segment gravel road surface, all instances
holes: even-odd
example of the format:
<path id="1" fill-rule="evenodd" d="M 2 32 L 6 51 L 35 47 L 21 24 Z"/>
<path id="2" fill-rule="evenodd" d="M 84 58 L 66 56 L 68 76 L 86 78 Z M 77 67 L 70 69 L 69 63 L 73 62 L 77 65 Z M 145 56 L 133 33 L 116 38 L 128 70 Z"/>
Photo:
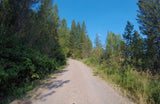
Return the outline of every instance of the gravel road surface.
<path id="1" fill-rule="evenodd" d="M 56 74 L 42 82 L 40 86 L 31 91 L 28 92 L 25 98 L 21 99 L 22 100 L 17 100 L 11 103 L 12 104 L 60 104 L 134 104 L 131 102 L 126 98 L 122 96 L 116 91 L 110 85 L 99 78 L 93 75 L 92 70 L 84 64 L 82 62 L 71 59 L 68 59 L 68 61 L 69 65 L 65 68 Z"/>

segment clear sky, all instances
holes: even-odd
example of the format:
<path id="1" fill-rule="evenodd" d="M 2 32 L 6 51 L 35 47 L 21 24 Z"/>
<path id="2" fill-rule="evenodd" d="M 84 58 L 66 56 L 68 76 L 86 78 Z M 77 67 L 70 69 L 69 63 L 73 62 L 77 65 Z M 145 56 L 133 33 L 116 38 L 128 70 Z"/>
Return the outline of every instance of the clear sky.
<path id="1" fill-rule="evenodd" d="M 138 8 L 137 4 L 138 0 L 56 0 L 53 2 L 58 4 L 60 19 L 65 18 L 67 21 L 68 27 L 70 27 L 73 19 L 75 19 L 76 22 L 81 22 L 84 20 L 86 23 L 88 34 L 93 43 L 94 42 L 95 36 L 97 33 L 100 34 L 100 38 L 103 44 L 105 44 L 105 41 L 107 36 L 107 32 L 110 31 L 115 32 L 113 33 L 119 34 L 117 33 L 123 34 L 127 21 L 128 20 L 133 24 L 136 30 L 138 30 L 138 25 L 136 20 L 137 16 L 136 18 Z"/>

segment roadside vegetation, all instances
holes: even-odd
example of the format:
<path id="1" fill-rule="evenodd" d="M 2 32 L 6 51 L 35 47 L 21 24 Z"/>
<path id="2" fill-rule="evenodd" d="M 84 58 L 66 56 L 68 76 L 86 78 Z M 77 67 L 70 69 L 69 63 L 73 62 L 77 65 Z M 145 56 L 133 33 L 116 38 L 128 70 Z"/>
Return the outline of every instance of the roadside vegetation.
<path id="1" fill-rule="evenodd" d="M 78 57 L 88 57 L 89 53 L 88 49 L 92 50 L 92 44 L 89 38 L 86 33 L 85 20 L 82 25 L 78 22 L 76 25 L 75 20 L 73 20 L 71 31 L 67 26 L 65 18 L 61 20 L 58 14 L 58 8 L 57 4 L 53 5 L 53 0 L 0 0 L 0 103 L 8 103 L 24 94 L 27 91 L 31 90 L 34 86 L 35 82 L 44 78 L 62 66 L 66 65 L 66 57 L 76 57 L 77 55 L 81 55 Z"/>
<path id="2" fill-rule="evenodd" d="M 124 68 L 126 69 L 123 71 L 120 69 L 117 68 L 121 66 L 117 66 L 119 65 L 112 67 L 114 66 L 110 66 L 98 63 L 96 59 L 92 58 L 88 59 L 84 59 L 83 62 L 92 68 L 94 72 L 94 75 L 98 75 L 99 76 L 105 80 L 111 83 L 115 89 L 120 90 L 124 95 L 125 96 L 129 97 L 131 100 L 137 104 L 155 104 L 159 103 L 160 99 L 159 100 L 160 92 L 160 85 L 159 76 L 152 76 L 152 74 L 151 73 L 147 71 L 145 72 L 143 71 L 139 72 L 128 66 L 128 68 Z"/>
<path id="3" fill-rule="evenodd" d="M 36 11 L 30 8 L 39 2 L 36 0 L 2 0 L 0 3 L 0 60 L 0 103 L 9 103 L 9 102 L 25 93 L 27 91 L 32 89 L 34 85 L 33 81 L 42 79 L 54 71 L 59 67 L 66 64 L 66 59 L 65 55 L 60 46 L 57 39 L 58 35 L 57 31 L 58 29 L 59 18 L 58 16 L 57 5 L 50 7 L 51 1 L 47 0 L 43 1 L 43 4 L 39 5 L 39 10 Z"/>
<path id="4" fill-rule="evenodd" d="M 60 19 L 58 12 L 58 4 L 53 4 L 53 0 L 0 0 L 0 103 L 8 103 L 24 94 L 27 91 L 32 89 L 34 85 L 34 82 L 42 79 L 62 66 L 66 65 L 66 58 L 68 57 L 78 59 L 84 59 L 84 62 L 94 68 L 96 74 L 111 82 L 123 90 L 121 91 L 131 98 L 137 103 L 143 104 L 158 104 L 160 101 L 160 12 L 160 0 L 139 0 L 137 4 L 139 8 L 137 16 L 137 21 L 139 24 L 141 33 L 134 29 L 134 25 L 128 21 L 125 30 L 123 34 L 116 34 L 113 32 L 108 32 L 105 46 L 102 44 L 98 34 L 96 36 L 94 49 L 92 43 L 88 36 L 85 21 L 82 23 L 73 20 L 70 29 L 67 25 L 66 18 Z"/>
<path id="5" fill-rule="evenodd" d="M 124 34 L 120 35 L 121 34 L 115 34 L 112 32 L 108 32 L 106 42 L 106 47 L 102 49 L 102 45 L 98 35 L 96 35 L 95 44 L 95 46 L 93 50 L 90 58 L 84 60 L 84 63 L 94 68 L 94 73 L 99 76 L 110 82 L 114 85 L 121 89 L 122 92 L 129 97 L 136 103 L 141 104 L 159 104 L 160 100 L 160 22 L 159 18 L 160 18 L 159 12 L 160 8 L 160 1 L 158 0 L 138 0 L 140 1 L 136 4 L 140 7 L 139 8 L 137 16 L 137 20 L 140 26 L 141 35 L 137 32 L 139 31 L 134 30 L 134 25 L 133 25 L 128 21 L 126 26 L 125 29 Z"/>

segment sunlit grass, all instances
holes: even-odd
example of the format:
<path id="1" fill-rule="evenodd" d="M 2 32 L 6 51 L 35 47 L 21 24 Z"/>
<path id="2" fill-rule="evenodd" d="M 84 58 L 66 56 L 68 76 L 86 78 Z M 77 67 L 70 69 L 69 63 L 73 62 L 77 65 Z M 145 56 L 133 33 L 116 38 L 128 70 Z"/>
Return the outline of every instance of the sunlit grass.
<path id="1" fill-rule="evenodd" d="M 83 60 L 83 62 L 92 67 L 94 71 L 94 75 L 98 75 L 99 76 L 105 80 L 111 83 L 117 89 L 121 90 L 124 96 L 128 96 L 131 100 L 138 104 L 158 104 L 160 101 L 160 85 L 159 76 L 154 77 L 148 72 L 137 72 L 137 71 L 132 69 L 129 67 L 123 71 L 119 69 L 119 70 L 112 66 L 113 67 L 109 66 L 108 67 L 102 64 L 98 64 L 95 60 L 91 59 L 87 59 Z"/>

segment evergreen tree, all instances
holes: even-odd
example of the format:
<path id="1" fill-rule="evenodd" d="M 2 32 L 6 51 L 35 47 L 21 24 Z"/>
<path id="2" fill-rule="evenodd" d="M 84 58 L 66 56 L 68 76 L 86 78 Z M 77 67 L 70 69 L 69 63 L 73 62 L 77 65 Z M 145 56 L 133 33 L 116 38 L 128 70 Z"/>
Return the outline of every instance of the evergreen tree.
<path id="1" fill-rule="evenodd" d="M 89 58 L 92 50 L 92 41 L 90 40 L 88 35 L 86 36 L 85 45 L 84 43 L 85 49 L 84 48 L 85 51 L 85 55 L 84 53 L 85 56 L 83 57 L 88 58 Z"/>
<path id="2" fill-rule="evenodd" d="M 80 40 L 81 36 L 81 32 L 82 32 L 80 23 L 78 22 L 76 27 L 77 29 L 76 33 L 77 31 L 75 38 L 75 49 L 74 54 L 75 56 L 74 57 L 82 58 L 82 54 L 81 49 L 82 48 L 81 45 L 81 38 Z"/>
<path id="3" fill-rule="evenodd" d="M 142 34 L 147 36 L 146 43 L 146 47 L 145 51 L 146 55 L 145 56 L 146 68 L 149 68 L 153 73 L 160 72 L 160 12 L 159 14 L 160 8 L 160 1 L 158 0 L 139 0 L 137 4 L 138 4 L 139 8 L 138 12 L 139 12 L 137 16 L 138 16 L 138 18 L 137 20 L 140 25 L 140 29 Z"/>
<path id="4" fill-rule="evenodd" d="M 73 20 L 72 23 L 69 37 L 70 45 L 70 49 L 69 56 L 74 56 L 74 54 L 76 43 L 76 39 L 77 29 L 75 20 Z"/>
<path id="5" fill-rule="evenodd" d="M 0 79 L 0 103 L 5 103 L 4 99 L 11 101 L 6 98 L 9 96 L 16 96 L 21 94 L 27 91 L 25 86 L 32 86 L 32 81 L 38 79 L 44 78 L 47 74 L 52 72 L 57 69 L 60 65 L 64 65 L 66 61 L 65 56 L 59 44 L 59 38 L 57 33 L 59 26 L 59 21 L 58 10 L 57 5 L 53 6 L 53 0 L 1 0 L 0 3 L 0 41 L 0 74 L 1 78 Z M 39 5 L 39 9 L 33 11 L 33 4 Z"/>
<path id="6" fill-rule="evenodd" d="M 99 39 L 99 35 L 97 33 L 96 36 L 94 43 L 95 41 L 95 46 L 92 53 L 92 57 L 94 57 L 97 62 L 101 62 L 102 60 L 102 56 L 104 53 L 104 51 L 102 47 L 101 40 Z"/>
<path id="7" fill-rule="evenodd" d="M 24 24 L 25 26 L 24 22 L 27 21 L 27 17 L 29 14 L 31 10 L 30 7 L 31 9 L 31 5 L 32 6 L 40 1 L 41 0 L 2 0 L 0 3 L 0 21 L 1 19 L 0 24 L 1 24 L 0 26 L 4 26 L 2 27 L 6 26 L 14 28 L 13 30 L 15 30 L 12 32 L 16 33 L 17 32 L 20 36 L 20 33 L 19 33 L 23 26 Z"/>
<path id="8" fill-rule="evenodd" d="M 80 40 L 78 40 L 81 34 L 82 30 L 82 28 L 79 22 L 77 24 L 77 28 L 76 41 L 78 42 Z M 77 43 L 77 44 L 78 44 L 79 43 Z"/>
<path id="9" fill-rule="evenodd" d="M 133 35 L 131 48 L 132 50 L 131 49 L 132 55 L 132 57 L 131 57 L 133 65 L 137 67 L 139 69 L 137 70 L 142 69 L 142 64 L 144 53 L 143 40 L 139 33 L 137 32 L 139 31 L 134 31 L 134 34 Z"/>
<path id="10" fill-rule="evenodd" d="M 83 21 L 82 27 L 79 39 L 80 41 L 80 45 L 79 43 L 80 47 L 79 45 L 80 52 L 80 56 L 81 58 L 85 58 L 85 52 L 86 54 L 85 50 L 86 52 L 85 48 L 88 44 L 86 42 L 87 40 L 86 35 L 87 31 L 86 33 L 86 28 L 85 21 Z"/>
<path id="11" fill-rule="evenodd" d="M 56 59 L 58 59 L 59 55 L 58 54 L 62 52 L 60 52 L 61 50 L 59 44 L 58 35 L 59 19 L 58 13 L 58 9 L 57 4 L 54 6 L 52 6 L 53 0 L 44 0 L 46 1 L 42 1 L 42 4 L 38 12 L 38 26 L 39 24 L 38 30 L 41 30 L 38 33 L 38 42 L 37 46 L 38 45 L 41 52 L 42 53 L 47 55 Z"/>
<path id="12" fill-rule="evenodd" d="M 66 57 L 68 55 L 69 51 L 69 28 L 67 27 L 67 23 L 65 18 L 63 18 L 62 21 L 61 25 L 58 31 L 59 37 L 59 41 L 60 45 L 63 49 L 63 52 L 64 50 Z"/>
<path id="13" fill-rule="evenodd" d="M 87 37 L 87 33 L 85 21 L 84 20 L 82 26 L 78 21 L 77 26 L 74 19 L 72 22 L 72 24 L 69 37 L 69 47 L 70 53 L 69 51 L 70 56 L 72 56 L 74 58 L 85 58 L 89 57 L 89 55 L 92 49 L 92 43 L 88 36 Z"/>
<path id="14" fill-rule="evenodd" d="M 95 43 L 95 47 L 102 47 L 101 40 L 100 42 L 99 36 L 100 35 L 96 34 L 96 37 L 94 41 Z"/>
<path id="15" fill-rule="evenodd" d="M 123 37 L 125 41 L 124 47 L 122 52 L 123 52 L 124 59 L 125 59 L 124 63 L 127 64 L 131 64 L 130 60 L 132 55 L 131 48 L 132 41 L 134 29 L 134 26 L 128 21 L 127 20 L 127 24 L 125 28 L 125 33 L 124 31 Z"/>

